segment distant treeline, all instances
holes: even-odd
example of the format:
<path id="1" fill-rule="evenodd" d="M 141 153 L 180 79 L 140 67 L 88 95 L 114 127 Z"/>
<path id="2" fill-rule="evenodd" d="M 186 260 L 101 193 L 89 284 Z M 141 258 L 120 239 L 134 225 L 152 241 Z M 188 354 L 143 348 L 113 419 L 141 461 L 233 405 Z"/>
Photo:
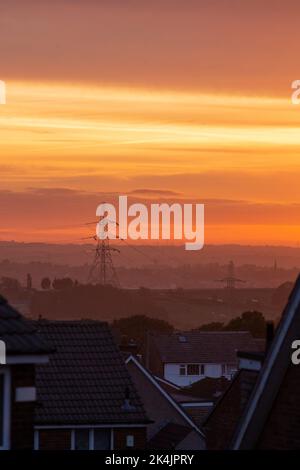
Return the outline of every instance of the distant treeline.
<path id="1" fill-rule="evenodd" d="M 47 318 L 66 319 L 70 318 L 75 319 L 88 318 L 93 319 L 106 320 L 139 314 L 160 317 L 164 317 L 164 310 L 157 307 L 147 289 L 141 289 L 134 291 L 120 289 L 116 289 L 110 286 L 94 285 L 84 285 L 75 284 L 62 288 L 56 288 L 40 291 L 35 291 L 32 293 L 30 310 L 32 316 L 36 317 L 41 315 Z M 56 285 L 60 283 L 56 280 Z"/>
<path id="2" fill-rule="evenodd" d="M 229 265 L 216 262 L 205 264 L 183 264 L 175 267 L 161 264 L 161 259 L 155 264 L 145 266 L 135 267 L 117 266 L 117 271 L 122 287 L 127 288 L 138 288 L 142 286 L 149 288 L 182 288 L 189 289 L 211 287 L 222 288 L 224 284 L 215 281 L 226 277 Z M 69 277 L 77 280 L 81 283 L 86 283 L 90 267 L 87 263 L 79 266 L 41 262 L 12 262 L 7 259 L 0 261 L 0 276 L 15 278 L 25 287 L 28 272 L 32 277 L 33 288 L 40 289 L 42 278 L 47 277 L 51 279 Z M 299 271 L 298 268 L 283 269 L 279 264 L 272 267 L 268 266 L 258 266 L 250 265 L 237 265 L 235 271 L 237 277 L 245 281 L 240 287 L 277 287 L 285 281 L 294 281 Z"/>

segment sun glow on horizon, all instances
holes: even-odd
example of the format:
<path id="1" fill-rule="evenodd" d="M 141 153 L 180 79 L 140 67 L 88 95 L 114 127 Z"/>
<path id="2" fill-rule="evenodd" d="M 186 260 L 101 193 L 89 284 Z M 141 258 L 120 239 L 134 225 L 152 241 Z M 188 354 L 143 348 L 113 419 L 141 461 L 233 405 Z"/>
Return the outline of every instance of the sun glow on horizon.
<path id="1" fill-rule="evenodd" d="M 300 175 L 300 109 L 292 105 L 290 98 L 203 93 L 95 85 L 12 81 L 7 84 L 7 104 L 0 109 L 0 167 L 5 175 L 1 190 L 14 191 L 26 191 L 28 187 L 67 188 L 85 191 L 111 191 L 132 190 L 142 184 L 159 189 L 179 190 L 185 197 L 242 199 L 270 204 L 280 202 L 282 198 L 289 204 L 299 203 L 299 199 L 283 176 L 293 174 L 295 182 Z M 273 240 L 288 240 L 287 229 L 282 227 L 277 235 L 271 234 L 271 227 L 252 231 L 261 240 L 264 235 Z M 276 175 L 282 174 L 285 195 L 281 196 L 275 183 Z M 249 243 L 249 238 L 242 229 L 236 231 L 236 239 Z M 294 228 L 290 230 L 291 242 L 296 240 L 297 234 Z M 220 187 L 220 175 L 230 183 Z M 259 182 L 259 192 L 252 184 L 256 177 Z M 218 234 L 210 230 L 214 242 L 218 240 Z M 207 175 L 210 182 L 206 184 L 201 175 Z M 238 214 L 234 225 L 239 226 Z"/>

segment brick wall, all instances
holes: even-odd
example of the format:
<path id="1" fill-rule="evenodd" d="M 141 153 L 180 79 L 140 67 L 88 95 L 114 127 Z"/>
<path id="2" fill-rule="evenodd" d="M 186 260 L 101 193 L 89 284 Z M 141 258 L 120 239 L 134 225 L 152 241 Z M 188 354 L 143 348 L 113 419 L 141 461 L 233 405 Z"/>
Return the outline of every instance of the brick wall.
<path id="1" fill-rule="evenodd" d="M 39 431 L 39 450 L 71 450 L 71 429 L 44 429 Z M 126 439 L 128 435 L 134 436 L 134 449 L 145 449 L 146 445 L 146 428 L 133 428 L 114 428 L 114 450 L 126 449 Z"/>
<path id="2" fill-rule="evenodd" d="M 257 447 L 263 449 L 270 449 L 287 450 L 300 449 L 300 402 L 299 398 L 300 392 L 300 366 L 296 366 L 291 364 L 286 374 L 272 408 L 269 417 L 261 434 Z"/>
<path id="3" fill-rule="evenodd" d="M 141 428 L 114 428 L 114 449 L 117 450 L 126 449 L 126 438 L 129 434 L 134 436 L 134 449 L 146 449 L 146 427 Z"/>
<path id="4" fill-rule="evenodd" d="M 206 423 L 204 423 L 205 432 L 207 441 L 206 442 L 207 449 L 212 450 L 218 450 L 227 449 L 231 441 L 238 422 L 242 414 L 257 379 L 257 372 L 242 370 L 238 374 L 216 406 Z"/>
<path id="5" fill-rule="evenodd" d="M 43 430 L 39 430 L 39 450 L 71 450 L 71 429 L 45 429 Z"/>
<path id="6" fill-rule="evenodd" d="M 204 406 L 194 407 L 196 406 L 190 407 L 186 407 L 186 405 L 183 409 L 193 420 L 198 426 L 202 426 L 203 421 L 205 420 L 212 409 L 212 406 L 202 407 Z"/>

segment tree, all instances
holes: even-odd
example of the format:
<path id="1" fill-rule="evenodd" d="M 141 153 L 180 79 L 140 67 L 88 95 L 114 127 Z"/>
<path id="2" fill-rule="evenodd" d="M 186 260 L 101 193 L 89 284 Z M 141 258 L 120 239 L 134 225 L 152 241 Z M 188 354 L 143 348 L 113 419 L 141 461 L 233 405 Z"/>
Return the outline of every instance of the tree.
<path id="1" fill-rule="evenodd" d="M 51 280 L 47 277 L 46 277 L 42 279 L 41 284 L 41 288 L 44 290 L 49 290 L 51 286 Z"/>
<path id="2" fill-rule="evenodd" d="M 67 277 L 66 278 L 56 279 L 52 282 L 52 285 L 53 289 L 58 290 L 63 290 L 72 288 L 74 284 L 72 279 Z"/>
<path id="3" fill-rule="evenodd" d="M 129 339 L 133 339 L 137 342 L 141 344 L 146 340 L 146 335 L 148 331 L 163 333 L 171 333 L 173 330 L 173 326 L 168 323 L 167 321 L 159 319 L 149 317 L 145 315 L 135 315 L 133 316 L 114 320 L 112 327 L 120 331 L 121 335 L 127 336 Z"/>
<path id="4" fill-rule="evenodd" d="M 289 296 L 292 290 L 294 284 L 291 282 L 286 282 L 277 287 L 272 297 L 272 304 L 277 307 L 282 308 L 286 305 Z"/>
<path id="5" fill-rule="evenodd" d="M 266 322 L 264 317 L 262 313 L 257 311 L 246 311 L 239 317 L 233 319 L 226 325 L 225 330 L 236 331 L 250 331 L 254 337 L 265 337 L 266 327 Z"/>
<path id="6" fill-rule="evenodd" d="M 204 331 L 248 331 L 255 337 L 265 337 L 266 331 L 266 321 L 262 313 L 257 311 L 246 311 L 240 316 L 236 317 L 231 320 L 225 325 L 220 322 L 214 322 L 202 325 L 197 329 Z"/>
<path id="7" fill-rule="evenodd" d="M 20 291 L 21 289 L 21 285 L 19 281 L 17 279 L 9 277 L 3 277 L 2 276 L 0 286 L 1 284 L 1 289 L 9 291 Z"/>
<path id="8" fill-rule="evenodd" d="M 200 326 L 198 329 L 202 331 L 222 331 L 224 328 L 224 323 L 220 322 L 210 322 L 212 323 L 205 324 Z"/>

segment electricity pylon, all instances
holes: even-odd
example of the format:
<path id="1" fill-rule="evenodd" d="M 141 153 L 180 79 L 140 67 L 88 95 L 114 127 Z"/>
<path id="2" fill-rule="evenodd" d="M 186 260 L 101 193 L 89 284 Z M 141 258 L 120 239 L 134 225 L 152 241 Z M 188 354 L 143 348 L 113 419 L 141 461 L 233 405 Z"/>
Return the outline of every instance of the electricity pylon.
<path id="1" fill-rule="evenodd" d="M 227 277 L 224 278 L 216 281 L 216 282 L 220 282 L 225 284 L 225 288 L 229 289 L 233 289 L 235 288 L 237 283 L 245 283 L 246 281 L 239 279 L 235 277 L 235 267 L 233 261 L 230 261 L 228 265 L 228 273 Z"/>
<path id="2" fill-rule="evenodd" d="M 88 283 L 95 283 L 103 285 L 110 285 L 114 287 L 120 288 L 120 285 L 116 270 L 112 258 L 112 252 L 116 252 L 121 253 L 118 249 L 110 246 L 108 238 L 101 240 L 94 236 L 92 237 L 85 237 L 94 239 L 97 243 L 95 249 L 95 253 L 92 265 L 89 272 L 88 279 Z"/>

